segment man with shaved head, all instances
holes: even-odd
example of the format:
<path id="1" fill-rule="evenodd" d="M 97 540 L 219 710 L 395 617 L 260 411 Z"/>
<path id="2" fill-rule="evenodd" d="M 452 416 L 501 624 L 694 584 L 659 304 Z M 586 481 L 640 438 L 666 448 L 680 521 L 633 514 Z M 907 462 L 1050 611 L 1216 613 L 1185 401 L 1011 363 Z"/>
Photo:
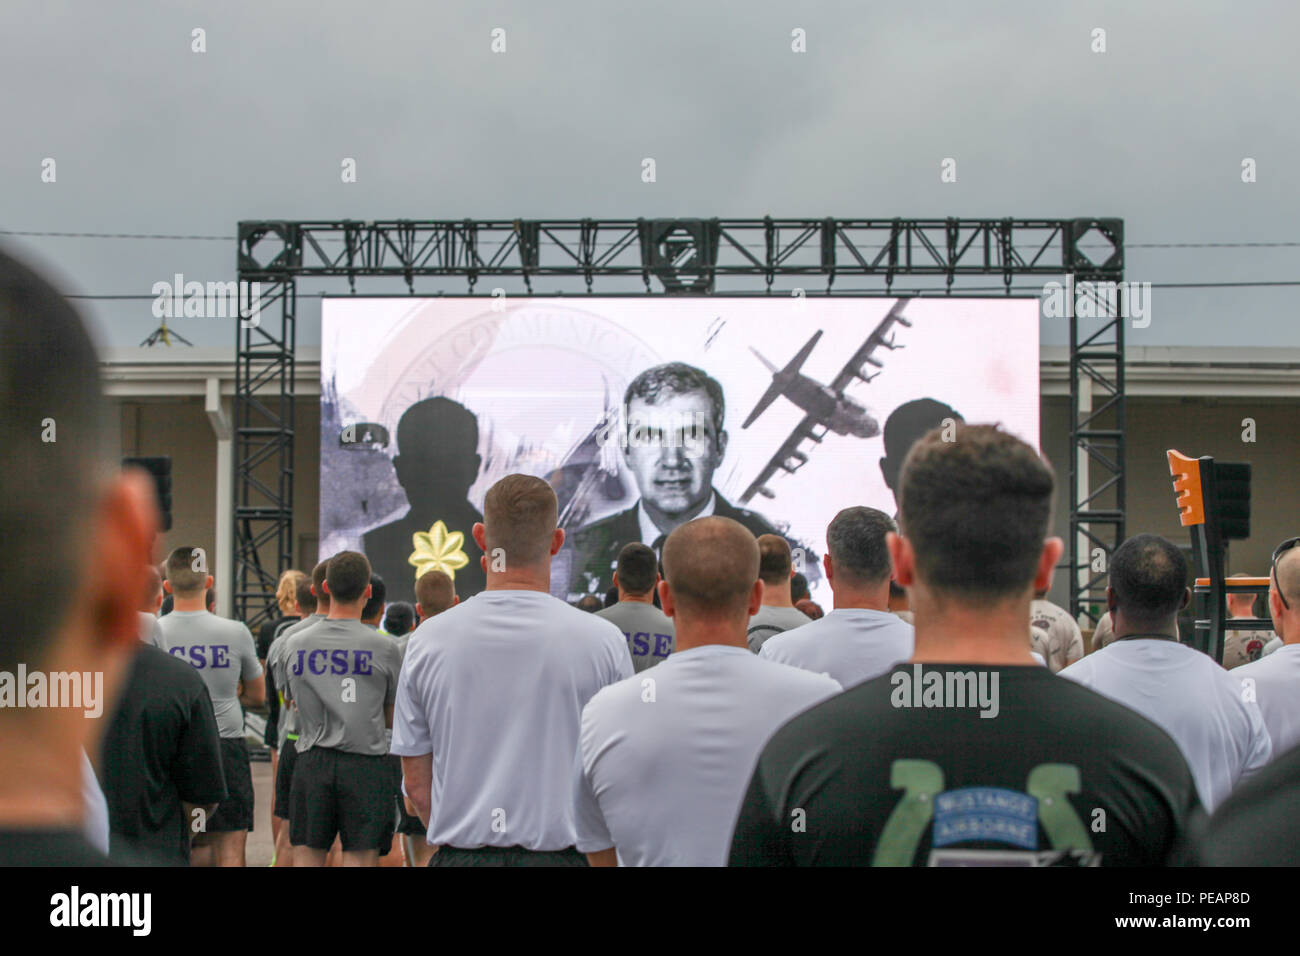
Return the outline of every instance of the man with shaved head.
<path id="1" fill-rule="evenodd" d="M 516 473 L 502 478 L 486 492 L 483 520 L 472 528 L 486 580 L 486 590 L 423 621 L 409 641 L 397 693 L 392 752 L 402 757 L 404 791 L 426 826 L 426 842 L 439 847 L 429 863 L 434 866 L 586 865 L 575 848 L 572 786 L 582 708 L 601 687 L 634 674 L 623 634 L 612 623 L 575 609 L 550 594 L 551 560 L 564 544 L 555 493 L 543 479 Z"/>
<path id="2" fill-rule="evenodd" d="M 1281 648 L 1253 662 L 1234 669 L 1231 675 L 1240 682 L 1243 696 L 1257 700 L 1272 743 L 1273 757 L 1277 758 L 1300 743 L 1300 538 L 1293 538 L 1279 546 L 1271 572 L 1268 604 L 1275 631 L 1282 641 Z"/>
<path id="3" fill-rule="evenodd" d="M 831 678 L 758 658 L 747 649 L 746 629 L 749 618 L 760 606 L 765 585 L 759 577 L 759 547 L 750 531 L 733 519 L 713 515 L 679 526 L 667 537 L 662 554 L 666 579 L 658 586 L 663 609 L 675 625 L 676 651 L 652 669 L 599 691 L 584 710 L 575 788 L 578 846 L 594 865 L 667 866 L 725 866 L 733 825 L 749 772 L 767 737 L 789 718 L 839 692 L 841 686 Z"/>
<path id="4" fill-rule="evenodd" d="M 764 534 L 757 537 L 760 559 L 757 577 L 763 582 L 762 605 L 751 617 L 747 630 L 747 643 L 751 651 L 758 653 L 767 640 L 777 635 L 810 623 L 811 619 L 793 605 L 791 591 L 791 581 L 796 569 L 793 564 L 791 548 L 785 539 L 776 534 Z"/>
<path id="5" fill-rule="evenodd" d="M 1243 630 L 1232 628 L 1231 619 L 1255 618 L 1254 607 L 1256 595 L 1227 593 L 1226 602 L 1229 619 L 1225 626 L 1222 662 L 1225 669 L 1231 669 L 1256 661 L 1280 648 L 1283 643 L 1274 631 Z M 1248 574 L 1238 573 L 1229 577 L 1228 581 L 1252 577 Z"/>
<path id="6" fill-rule="evenodd" d="M 1208 656 L 1177 641 L 1176 615 L 1190 602 L 1191 592 L 1186 586 L 1188 567 L 1182 552 L 1167 539 L 1143 533 L 1126 540 L 1112 555 L 1107 599 L 1113 618 L 1115 641 L 1062 671 L 1061 676 L 1081 683 L 1143 715 L 1164 729 L 1178 744 L 1192 772 L 1202 804 L 1208 812 L 1216 808 L 1243 777 L 1263 767 L 1271 757 L 1270 740 L 1256 702 L 1244 698 L 1238 681 Z"/>
<path id="7" fill-rule="evenodd" d="M 1294 809 L 1300 801 L 1300 669 L 1300 536 L 1283 542 L 1274 553 L 1268 602 L 1276 631 L 1284 643 L 1281 650 L 1232 671 L 1231 677 L 1239 681 L 1243 697 L 1257 698 L 1272 740 L 1275 758 L 1269 766 L 1236 789 L 1213 816 L 1195 841 L 1194 863 L 1212 866 L 1300 866 L 1300 821 Z"/>

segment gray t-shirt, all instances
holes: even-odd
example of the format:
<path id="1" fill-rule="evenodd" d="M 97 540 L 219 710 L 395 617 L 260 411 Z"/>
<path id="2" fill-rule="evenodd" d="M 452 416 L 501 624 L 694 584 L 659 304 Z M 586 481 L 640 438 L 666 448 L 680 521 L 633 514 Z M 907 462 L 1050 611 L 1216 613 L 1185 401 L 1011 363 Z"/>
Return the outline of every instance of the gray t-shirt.
<path id="1" fill-rule="evenodd" d="M 793 607 L 779 607 L 763 605 L 750 619 L 747 635 L 748 644 L 751 651 L 757 653 L 768 639 L 778 634 L 810 623 L 811 619 L 801 611 Z"/>
<path id="2" fill-rule="evenodd" d="M 326 620 L 327 614 L 314 613 L 289 625 L 272 642 L 268 650 L 266 662 L 282 703 L 280 717 L 278 723 L 278 749 L 283 750 L 288 742 L 290 734 L 297 735 L 299 731 L 298 715 L 295 707 L 287 700 L 285 695 L 286 679 L 284 654 L 288 638 L 311 626 Z"/>
<path id="3" fill-rule="evenodd" d="M 386 737 L 386 709 L 394 704 L 401 665 L 401 654 L 393 639 L 356 620 L 328 619 L 290 637 L 283 655 L 287 680 L 285 697 L 296 702 L 299 716 L 299 738 L 296 745 L 299 754 L 316 747 L 358 754 L 381 756 L 388 752 Z"/>
<path id="4" fill-rule="evenodd" d="M 203 611 L 174 611 L 159 620 L 164 649 L 194 666 L 204 681 L 211 697 L 220 735 L 224 738 L 241 738 L 245 735 L 243 711 L 238 699 L 238 684 L 261 676 L 262 668 L 257 657 L 253 636 L 244 624 Z"/>
<path id="5" fill-rule="evenodd" d="M 602 610 L 595 615 L 612 622 L 622 631 L 627 641 L 635 672 L 641 672 L 667 658 L 675 649 L 675 633 L 673 620 L 652 604 L 638 601 L 621 601 L 610 607 Z"/>
<path id="6" fill-rule="evenodd" d="M 140 624 L 140 636 L 141 642 L 166 650 L 162 638 L 162 633 L 158 618 L 148 612 L 139 612 Z"/>

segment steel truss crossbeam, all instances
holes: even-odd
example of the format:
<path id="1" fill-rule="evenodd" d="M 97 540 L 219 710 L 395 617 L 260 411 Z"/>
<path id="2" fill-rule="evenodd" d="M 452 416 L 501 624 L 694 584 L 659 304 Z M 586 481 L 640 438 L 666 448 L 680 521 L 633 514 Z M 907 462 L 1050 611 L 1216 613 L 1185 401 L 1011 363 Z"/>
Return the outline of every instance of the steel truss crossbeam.
<path id="1" fill-rule="evenodd" d="M 479 278 L 520 278 L 530 295 L 537 277 L 579 277 L 592 293 L 597 279 L 639 278 L 649 294 L 753 294 L 755 276 L 769 294 L 777 278 L 824 277 L 829 295 L 837 278 L 847 275 L 890 295 L 897 280 L 943 278 L 943 288 L 908 290 L 909 294 L 960 294 L 966 279 L 999 275 L 1008 295 L 1015 277 L 1069 278 L 1071 282 L 1123 282 L 1123 222 L 1117 219 L 761 219 L 248 221 L 238 225 L 238 274 L 241 282 L 260 284 L 262 310 L 257 323 L 241 322 L 237 336 L 235 413 L 233 594 L 236 616 L 254 626 L 274 614 L 274 589 L 279 573 L 292 565 L 294 355 L 297 279 L 313 277 L 344 278 L 355 292 L 357 279 L 400 278 L 412 293 L 417 276 L 466 280 L 471 294 Z M 1072 574 L 1071 610 L 1076 616 L 1104 594 L 1104 568 L 1124 533 L 1124 435 L 1123 324 L 1113 298 L 1090 296 L 1097 307 L 1070 314 L 1071 504 L 1068 567 Z M 718 280 L 750 278 L 749 287 L 721 288 Z"/>

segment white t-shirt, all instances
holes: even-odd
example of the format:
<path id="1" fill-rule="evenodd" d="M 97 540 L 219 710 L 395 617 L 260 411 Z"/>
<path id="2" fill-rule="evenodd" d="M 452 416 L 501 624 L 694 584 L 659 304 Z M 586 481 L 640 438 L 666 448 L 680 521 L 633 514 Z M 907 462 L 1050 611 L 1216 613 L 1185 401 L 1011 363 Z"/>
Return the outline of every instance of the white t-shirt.
<path id="1" fill-rule="evenodd" d="M 829 676 L 846 689 L 886 673 L 896 663 L 910 659 L 914 649 L 914 627 L 891 612 L 857 608 L 836 608 L 820 619 L 769 638 L 758 651 L 760 657 Z"/>
<path id="2" fill-rule="evenodd" d="M 139 612 L 140 624 L 140 638 L 143 643 L 165 650 L 159 619 L 152 614 L 145 612 Z"/>
<path id="3" fill-rule="evenodd" d="M 583 710 L 579 759 L 574 778 L 578 851 L 593 852 L 616 846 L 621 866 L 725 866 L 738 811 L 761 750 L 776 730 L 797 714 L 840 692 L 840 685 L 828 677 L 759 659 L 745 648 L 709 645 L 678 651 L 654 668 L 601 690 Z"/>
<path id="4" fill-rule="evenodd" d="M 1244 697 L 1249 686 L 1259 707 L 1272 742 L 1274 760 L 1300 744 L 1300 644 L 1284 644 L 1273 653 L 1234 669 L 1231 676 L 1241 682 Z M 1246 685 L 1246 680 L 1253 681 L 1253 685 Z"/>
<path id="5" fill-rule="evenodd" d="M 90 760 L 83 749 L 82 774 L 82 792 L 85 811 L 83 832 L 87 840 L 105 855 L 109 854 L 110 840 L 110 822 L 107 802 Z"/>
<path id="6" fill-rule="evenodd" d="M 1052 671 L 1057 672 L 1085 655 L 1080 627 L 1066 610 L 1045 599 L 1034 599 L 1030 605 L 1030 624 L 1047 632 L 1049 640 L 1048 651 L 1045 656 Z"/>
<path id="7" fill-rule="evenodd" d="M 1170 639 L 1130 638 L 1115 641 L 1062 671 L 1060 676 L 1072 679 L 1134 710 L 1164 729 L 1178 744 L 1190 768 L 1203 806 L 1210 813 L 1223 801 L 1243 776 L 1264 767 L 1271 758 L 1271 742 L 1258 706 L 1243 701 L 1239 681 L 1206 655 Z"/>
<path id="8" fill-rule="evenodd" d="M 486 590 L 421 623 L 409 640 L 397 690 L 391 752 L 403 756 L 433 755 L 428 843 L 463 848 L 520 846 L 532 850 L 555 851 L 573 846 L 576 839 L 572 790 L 582 708 L 600 688 L 634 674 L 625 638 L 615 625 L 542 592 L 523 590 Z"/>

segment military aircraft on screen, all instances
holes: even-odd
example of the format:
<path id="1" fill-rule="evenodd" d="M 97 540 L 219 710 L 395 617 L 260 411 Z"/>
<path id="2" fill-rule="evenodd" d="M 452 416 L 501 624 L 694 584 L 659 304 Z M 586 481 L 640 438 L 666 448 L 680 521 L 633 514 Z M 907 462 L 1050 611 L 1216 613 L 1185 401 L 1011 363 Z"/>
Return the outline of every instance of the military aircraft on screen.
<path id="1" fill-rule="evenodd" d="M 880 424 L 863 406 L 845 393 L 846 388 L 854 379 L 869 383 L 884 365 L 874 354 L 879 349 L 893 350 L 901 348 L 890 331 L 892 324 L 912 327 L 901 312 L 910 299 L 900 298 L 828 386 L 822 384 L 799 371 L 824 332 L 819 329 L 785 367 L 779 370 L 751 346 L 751 350 L 772 374 L 772 383 L 741 427 L 746 429 L 782 394 L 807 413 L 738 501 L 746 504 L 756 493 L 769 498 L 776 497 L 766 483 L 778 472 L 794 473 L 808 461 L 808 454 L 799 447 L 805 439 L 820 443 L 829 432 L 869 439 L 880 433 Z"/>

